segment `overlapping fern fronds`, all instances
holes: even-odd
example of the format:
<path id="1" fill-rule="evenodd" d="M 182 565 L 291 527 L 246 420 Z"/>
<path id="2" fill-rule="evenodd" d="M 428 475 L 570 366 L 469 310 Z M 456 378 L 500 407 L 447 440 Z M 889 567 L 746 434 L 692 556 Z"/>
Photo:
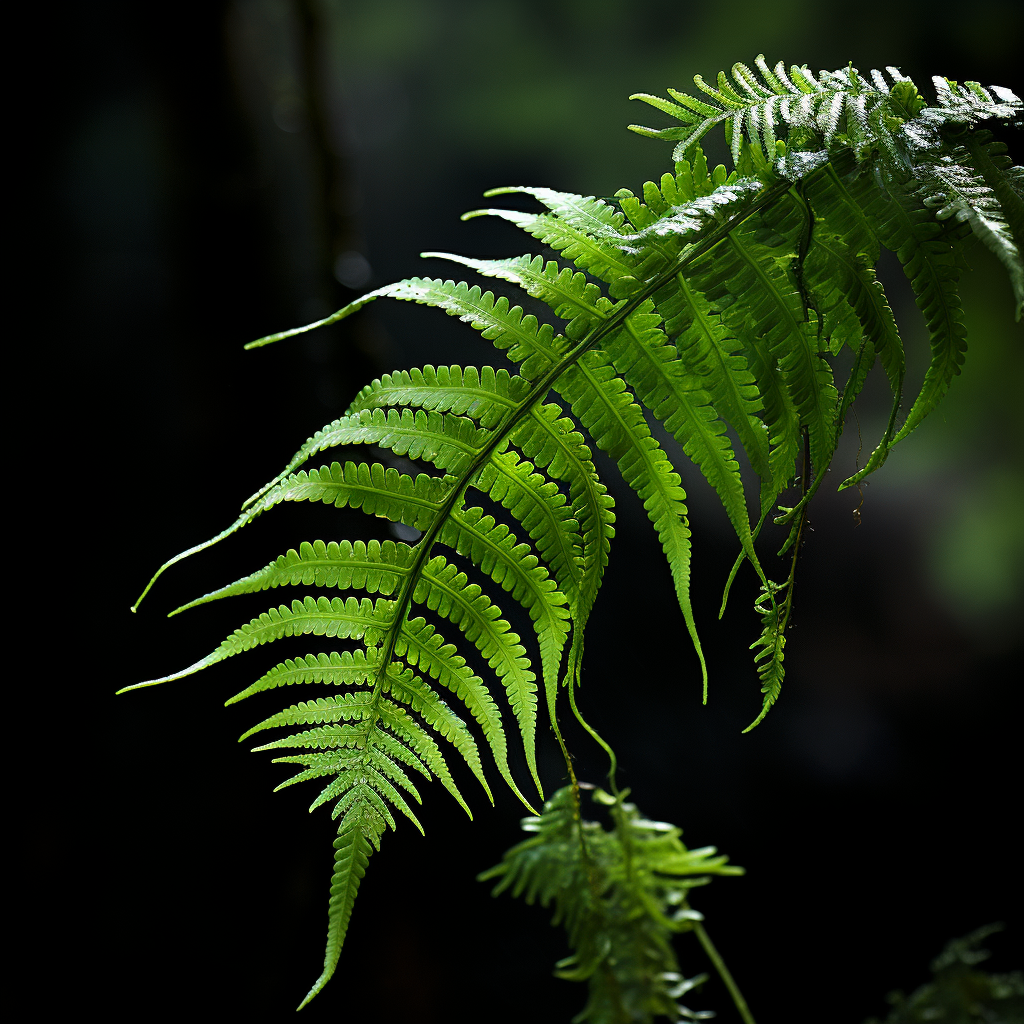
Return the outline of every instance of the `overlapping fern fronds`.
<path id="1" fill-rule="evenodd" d="M 312 999 L 336 968 L 356 892 L 371 854 L 399 812 L 418 826 L 416 777 L 437 778 L 468 811 L 448 763 L 452 747 L 489 793 L 479 735 L 502 778 L 519 794 L 508 765 L 506 703 L 539 793 L 535 745 L 540 687 L 555 731 L 560 682 L 567 685 L 573 710 L 587 620 L 601 584 L 614 534 L 613 501 L 594 468 L 594 447 L 609 455 L 642 503 L 662 546 L 707 688 L 707 675 L 692 612 L 687 498 L 675 465 L 649 424 L 657 419 L 716 492 L 735 531 L 740 563 L 749 562 L 760 581 L 761 638 L 756 644 L 764 715 L 782 689 L 784 644 L 804 512 L 830 464 L 848 410 L 877 361 L 893 389 L 892 415 L 869 464 L 842 486 L 861 480 L 936 407 L 964 362 L 965 340 L 957 287 L 969 238 L 980 238 L 1007 266 L 1019 317 L 1024 301 L 1022 168 L 1013 165 L 985 125 L 1021 122 L 1022 103 L 1009 90 L 936 80 L 937 102 L 931 106 L 901 73 L 772 69 L 758 57 L 757 74 L 741 64 L 714 86 L 695 80 L 707 98 L 638 96 L 678 120 L 682 126 L 637 131 L 676 142 L 672 172 L 608 200 L 528 187 L 496 189 L 491 195 L 524 194 L 542 211 L 479 210 L 509 220 L 546 247 L 546 254 L 495 260 L 436 254 L 475 273 L 485 285 L 418 276 L 373 291 L 323 321 L 253 342 L 256 347 L 337 321 L 382 297 L 436 307 L 472 326 L 506 358 L 510 368 L 424 367 L 385 375 L 362 390 L 342 416 L 313 435 L 224 532 L 166 564 L 218 542 L 283 502 L 312 501 L 355 508 L 421 533 L 415 542 L 307 541 L 251 575 L 191 603 L 289 586 L 316 589 L 258 616 L 173 680 L 282 637 L 313 635 L 355 645 L 283 661 L 234 699 L 301 682 L 324 696 L 298 702 L 255 727 L 299 730 L 265 745 L 300 770 L 290 782 L 319 779 L 326 785 L 313 804 L 332 803 L 339 823 L 326 962 Z M 882 246 L 897 253 L 927 324 L 933 357 L 919 394 L 901 421 L 904 355 L 897 324 L 875 271 Z M 785 584 L 768 581 L 755 548 L 757 533 L 800 467 L 801 497 L 775 519 L 791 524 L 792 565 Z M 736 166 L 709 168 L 699 140 L 723 122 Z M 520 638 L 490 594 L 501 593 L 523 606 L 535 636 Z M 366 458 L 306 466 L 319 452 L 369 445 Z M 520 306 L 486 289 L 486 278 L 513 284 L 523 293 Z M 853 354 L 853 370 L 838 380 L 832 360 L 844 347 Z M 739 466 L 744 457 L 758 478 L 757 494 L 746 494 Z M 488 665 L 491 678 L 481 678 L 465 660 L 469 644 Z M 387 466 L 381 451 L 403 457 L 411 472 Z"/>

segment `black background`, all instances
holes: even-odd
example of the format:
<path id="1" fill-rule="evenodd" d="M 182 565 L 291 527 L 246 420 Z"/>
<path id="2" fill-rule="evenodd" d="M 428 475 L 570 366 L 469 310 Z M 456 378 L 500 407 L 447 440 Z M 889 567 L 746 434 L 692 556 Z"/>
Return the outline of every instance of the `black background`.
<path id="1" fill-rule="evenodd" d="M 646 20 L 621 5 L 426 3 L 432 34 L 412 40 L 399 3 L 381 6 L 211 2 L 193 7 L 100 5 L 69 11 L 53 42 L 46 88 L 43 193 L 29 251 L 39 289 L 31 346 L 39 382 L 62 397 L 40 430 L 71 462 L 53 461 L 54 544 L 66 583 L 42 594 L 53 611 L 37 652 L 58 662 L 33 678 L 66 708 L 44 713 L 48 734 L 32 754 L 52 776 L 34 834 L 53 834 L 33 860 L 54 900 L 39 947 L 54 994 L 118 1020 L 205 1014 L 283 1020 L 300 1000 L 321 964 L 333 828 L 327 813 L 305 814 L 313 791 L 299 787 L 271 796 L 283 770 L 235 739 L 277 704 L 220 706 L 265 668 L 304 649 L 261 650 L 191 679 L 114 699 L 115 688 L 182 668 L 270 602 L 228 601 L 167 621 L 163 612 L 261 564 L 301 539 L 386 536 L 374 522 L 328 509 L 284 508 L 164 579 L 135 617 L 127 609 L 157 564 L 229 523 L 238 505 L 376 373 L 430 361 L 495 362 L 472 331 L 426 309 L 375 309 L 324 334 L 245 355 L 245 340 L 313 318 L 353 297 L 330 273 L 339 252 L 366 254 L 376 283 L 419 272 L 420 249 L 515 255 L 520 243 L 507 225 L 457 221 L 487 187 L 515 180 L 604 193 L 661 173 L 668 151 L 620 131 L 637 113 L 623 98 L 757 53 L 824 66 L 898 62 L 924 85 L 932 72 L 1021 86 L 1011 62 L 1021 18 L 999 4 L 972 7 L 983 30 L 932 4 L 919 22 L 879 4 L 851 20 L 797 4 L 778 14 L 696 15 L 658 4 Z M 997 559 L 1011 564 L 1009 596 L 964 619 L 928 568 L 933 545 L 971 488 L 1020 487 L 1020 336 L 998 266 L 981 255 L 966 301 L 969 324 L 1001 355 L 967 363 L 962 400 L 954 387 L 947 420 L 924 427 L 865 493 L 861 527 L 854 529 L 850 492 L 817 498 L 799 576 L 787 682 L 781 703 L 754 734 L 739 735 L 760 704 L 749 656 L 751 580 L 742 577 L 725 620 L 716 622 L 719 588 L 734 554 L 724 516 L 685 469 L 693 520 L 695 605 L 713 679 L 707 708 L 659 549 L 639 506 L 610 473 L 620 530 L 589 634 L 583 707 L 616 746 L 635 797 L 646 814 L 681 824 L 690 846 L 715 844 L 749 872 L 701 890 L 694 899 L 760 1022 L 851 1021 L 884 1011 L 886 991 L 917 986 L 945 940 L 997 919 L 1011 926 L 994 944 L 1003 967 L 1019 959 L 1022 926 L 1016 850 L 1020 634 L 1020 515 L 977 527 L 1006 533 Z M 521 808 L 496 785 L 494 810 L 463 772 L 473 823 L 435 786 L 425 790 L 425 839 L 403 824 L 371 861 L 338 974 L 305 1016 L 388 1021 L 569 1020 L 584 992 L 548 974 L 566 948 L 541 909 L 495 899 L 473 878 L 515 840 Z M 501 31 L 472 38 L 456 28 L 486 8 L 536 44 L 519 73 L 506 72 Z M 480 89 L 506 97 L 518 82 L 524 100 L 489 134 L 458 121 Z M 610 111 L 586 99 L 603 79 L 574 38 L 599 42 L 621 105 Z M 568 729 L 582 777 L 599 783 L 604 767 L 586 737 Z M 689 1002 L 736 1020 L 717 980 Z M 545 735 L 539 752 L 546 785 L 561 783 L 558 755 Z M 865 397 L 864 446 L 886 398 L 879 382 Z M 677 941 L 684 972 L 706 969 L 695 941 Z M 850 422 L 839 462 L 853 464 L 858 432 Z M 651 82 L 645 45 L 664 69 Z M 910 302 L 894 283 L 898 315 Z"/>

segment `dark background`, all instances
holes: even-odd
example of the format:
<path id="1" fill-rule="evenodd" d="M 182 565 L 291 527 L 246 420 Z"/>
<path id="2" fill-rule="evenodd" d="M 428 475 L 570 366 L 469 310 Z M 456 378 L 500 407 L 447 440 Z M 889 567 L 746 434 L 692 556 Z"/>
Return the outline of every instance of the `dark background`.
<path id="1" fill-rule="evenodd" d="M 43 947 L 53 991 L 117 1020 L 203 1014 L 285 1020 L 321 969 L 333 828 L 326 811 L 307 816 L 311 787 L 270 795 L 284 770 L 234 741 L 281 701 L 220 705 L 270 665 L 307 648 L 285 641 L 184 681 L 114 699 L 115 688 L 184 667 L 269 603 L 265 597 L 225 602 L 167 621 L 164 611 L 261 565 L 301 539 L 384 536 L 376 522 L 330 509 L 280 508 L 228 543 L 169 573 L 135 617 L 127 609 L 157 564 L 227 524 L 243 500 L 377 373 L 427 362 L 495 363 L 497 356 L 473 331 L 432 310 L 376 306 L 332 330 L 246 355 L 245 340 L 320 316 L 369 286 L 417 273 L 451 273 L 416 257 L 424 249 L 513 256 L 526 248 L 508 224 L 457 220 L 491 186 L 521 182 L 601 195 L 663 173 L 671 151 L 623 130 L 627 122 L 663 123 L 626 97 L 633 91 L 660 92 L 757 54 L 818 67 L 900 65 L 927 92 L 931 73 L 1017 88 L 1021 13 L 1011 2 L 954 7 L 862 4 L 853 15 L 795 0 L 764 10 L 748 2 L 706 9 L 666 3 L 528 2 L 241 0 L 191 6 L 94 4 L 68 10 L 48 52 L 41 203 L 28 258 L 39 293 L 30 353 L 41 359 L 37 378 L 65 402 L 42 431 L 71 456 L 72 478 L 50 482 L 59 512 L 56 548 L 72 554 L 74 584 L 52 594 L 84 638 L 71 650 L 65 628 L 46 629 L 41 654 L 59 653 L 41 681 L 71 709 L 47 721 L 72 730 L 43 744 L 62 824 L 39 858 L 56 906 Z M 686 466 L 694 535 L 694 601 L 712 675 L 707 708 L 661 555 L 640 505 L 611 473 L 620 533 L 589 634 L 583 707 L 616 745 L 635 798 L 648 815 L 680 823 L 690 846 L 714 844 L 749 871 L 694 896 L 760 1022 L 857 1022 L 884 1009 L 887 990 L 916 987 L 945 941 L 995 919 L 1010 927 L 993 945 L 1004 968 L 1020 960 L 1022 922 L 1016 850 L 1021 647 L 1024 358 L 1001 268 L 981 252 L 963 292 L 973 348 L 947 402 L 866 487 L 857 529 L 851 492 L 818 497 L 801 565 L 782 701 L 754 734 L 739 735 L 760 704 L 750 659 L 752 579 L 741 576 L 725 621 L 715 621 L 721 584 L 735 553 L 725 515 Z M 371 861 L 338 974 L 305 1016 L 386 1021 L 566 1021 L 584 1003 L 583 988 L 549 977 L 565 946 L 542 910 L 491 897 L 473 878 L 515 840 L 521 809 L 497 784 L 495 810 L 463 772 L 473 824 L 436 785 L 425 789 L 426 840 L 403 824 Z M 913 387 L 928 361 L 920 320 L 906 287 L 893 278 L 891 296 L 906 329 Z M 859 407 L 865 455 L 881 432 L 888 399 L 876 380 Z M 584 736 L 568 730 L 584 778 L 600 782 L 602 762 Z M 689 1001 L 736 1020 L 718 981 Z M 851 419 L 835 466 L 844 477 L 857 459 L 858 424 Z M 544 736 L 540 759 L 548 788 L 561 784 L 558 756 Z M 707 967 L 691 936 L 676 943 L 688 975 Z"/>

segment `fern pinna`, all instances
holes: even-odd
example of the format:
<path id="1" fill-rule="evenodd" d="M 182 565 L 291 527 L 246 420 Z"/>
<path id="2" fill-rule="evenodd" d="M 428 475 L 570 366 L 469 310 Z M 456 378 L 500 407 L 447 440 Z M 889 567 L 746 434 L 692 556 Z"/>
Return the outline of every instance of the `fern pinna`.
<path id="1" fill-rule="evenodd" d="M 878 361 L 893 391 L 892 415 L 870 461 L 842 487 L 858 483 L 937 406 L 963 362 L 966 339 L 956 287 L 969 241 L 980 238 L 1007 268 L 1019 318 L 1024 307 L 1024 175 L 985 126 L 1022 123 L 1022 102 L 1007 89 L 936 79 L 933 105 L 898 71 L 771 69 L 759 56 L 756 72 L 739 63 L 713 86 L 695 78 L 702 95 L 637 96 L 679 122 L 673 127 L 633 130 L 675 143 L 673 172 L 603 200 L 539 188 L 501 188 L 489 195 L 529 195 L 545 211 L 477 210 L 510 221 L 538 241 L 548 254 L 484 260 L 431 253 L 525 292 L 520 306 L 476 284 L 419 276 L 377 289 L 322 321 L 252 342 L 252 348 L 338 321 L 380 297 L 437 307 L 471 325 L 505 357 L 511 369 L 429 366 L 385 375 L 360 391 L 345 414 L 312 436 L 220 535 L 172 559 L 163 568 L 222 539 L 284 501 L 315 501 L 356 508 L 420 532 L 418 541 L 302 543 L 255 573 L 187 605 L 294 584 L 322 591 L 273 607 L 234 632 L 211 654 L 180 672 L 139 686 L 177 679 L 278 638 L 310 634 L 354 642 L 354 648 L 284 660 L 231 700 L 294 684 L 315 684 L 323 695 L 293 704 L 249 730 L 298 729 L 261 746 L 298 770 L 284 785 L 315 778 L 326 784 L 312 806 L 331 802 L 338 822 L 325 968 L 302 1005 L 317 994 L 336 968 L 360 880 L 396 810 L 419 827 L 415 776 L 436 777 L 469 813 L 445 758 L 450 743 L 490 795 L 477 736 L 481 735 L 500 775 L 527 804 L 509 770 L 505 721 L 493 683 L 474 672 L 450 637 L 454 626 L 488 663 L 514 717 L 535 788 L 542 792 L 534 755 L 539 685 L 557 736 L 557 696 L 564 685 L 574 712 L 586 624 L 607 564 L 615 519 L 611 497 L 595 470 L 593 447 L 607 453 L 641 501 L 662 545 L 707 691 L 707 673 L 691 609 L 688 500 L 670 458 L 648 423 L 657 419 L 715 490 L 735 531 L 739 555 L 725 592 L 745 561 L 759 578 L 760 635 L 753 644 L 763 694 L 756 725 L 779 696 L 796 561 L 806 508 L 828 469 L 848 411 Z M 932 360 L 919 393 L 901 419 L 905 357 L 897 325 L 875 270 L 882 247 L 896 253 L 924 314 Z M 789 525 L 789 572 L 780 584 L 767 577 L 754 544 L 768 516 Z M 532 623 L 539 663 L 463 563 L 521 604 Z M 423 471 L 406 473 L 372 458 L 303 468 L 318 452 L 362 445 L 403 457 Z M 723 123 L 734 167 L 709 167 L 700 140 Z M 745 494 L 738 458 L 742 454 L 759 480 L 757 495 Z M 791 508 L 777 505 L 799 470 L 801 497 Z M 848 347 L 853 370 L 837 382 L 832 361 Z"/>

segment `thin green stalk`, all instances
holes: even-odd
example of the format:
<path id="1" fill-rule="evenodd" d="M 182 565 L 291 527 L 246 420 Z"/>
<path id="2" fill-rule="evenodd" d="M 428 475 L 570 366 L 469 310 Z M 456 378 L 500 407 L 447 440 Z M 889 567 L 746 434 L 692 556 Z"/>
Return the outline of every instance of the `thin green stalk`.
<path id="1" fill-rule="evenodd" d="M 796 572 L 801 545 L 803 529 L 807 521 L 807 501 L 800 501 L 800 515 L 795 531 L 791 532 L 790 537 L 793 543 L 793 553 L 790 571 L 786 586 L 786 598 L 783 610 L 778 619 L 780 635 L 785 631 L 792 606 Z M 810 468 L 810 460 L 808 435 L 805 429 L 804 436 L 804 458 L 802 478 L 803 497 L 807 497 L 808 489 L 807 481 Z M 780 556 L 786 551 L 786 545 L 780 552 Z"/>
<path id="2" fill-rule="evenodd" d="M 757 1024 L 744 998 L 731 974 L 700 921 L 696 921 L 694 925 L 694 930 L 702 946 L 728 990 L 744 1024 Z"/>
<path id="3" fill-rule="evenodd" d="M 583 717 L 578 708 L 575 698 L 575 683 L 574 674 L 570 674 L 568 680 L 569 699 L 571 708 L 578 722 L 605 752 L 609 759 L 609 771 L 607 776 L 612 793 L 616 798 L 620 796 L 616 778 L 618 763 L 614 750 Z"/>
<path id="4" fill-rule="evenodd" d="M 581 857 L 586 869 L 590 887 L 595 900 L 599 895 L 599 887 L 592 860 L 587 849 L 582 826 L 582 814 L 580 785 L 574 769 L 572 757 L 568 750 L 552 708 L 551 715 L 551 724 L 564 759 L 570 781 L 573 804 L 574 817 L 577 828 L 581 852 Z"/>

